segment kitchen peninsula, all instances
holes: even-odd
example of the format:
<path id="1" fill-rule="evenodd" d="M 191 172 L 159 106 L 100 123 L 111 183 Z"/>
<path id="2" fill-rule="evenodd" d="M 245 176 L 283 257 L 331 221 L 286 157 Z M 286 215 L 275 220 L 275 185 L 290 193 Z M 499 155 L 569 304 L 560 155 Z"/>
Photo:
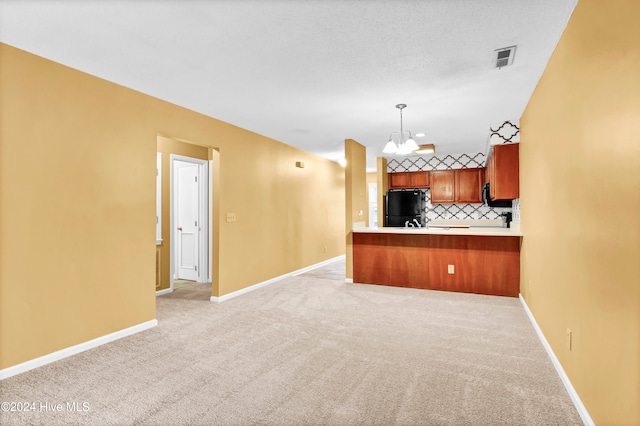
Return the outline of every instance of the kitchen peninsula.
<path id="1" fill-rule="evenodd" d="M 520 269 L 520 232 L 507 228 L 405 228 L 386 227 L 382 228 L 353 228 L 353 283 L 372 284 L 506 296 L 517 297 L 519 293 Z"/>

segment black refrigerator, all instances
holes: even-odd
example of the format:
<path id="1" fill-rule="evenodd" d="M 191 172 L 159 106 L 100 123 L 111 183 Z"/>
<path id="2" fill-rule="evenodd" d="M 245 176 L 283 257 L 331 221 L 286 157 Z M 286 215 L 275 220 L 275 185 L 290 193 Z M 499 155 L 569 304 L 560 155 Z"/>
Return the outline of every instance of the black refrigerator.
<path id="1" fill-rule="evenodd" d="M 425 194 L 421 191 L 413 190 L 407 191 L 388 191 L 386 197 L 385 226 L 390 227 L 403 227 L 407 226 L 407 222 L 417 227 L 418 222 L 423 227 L 425 223 Z"/>

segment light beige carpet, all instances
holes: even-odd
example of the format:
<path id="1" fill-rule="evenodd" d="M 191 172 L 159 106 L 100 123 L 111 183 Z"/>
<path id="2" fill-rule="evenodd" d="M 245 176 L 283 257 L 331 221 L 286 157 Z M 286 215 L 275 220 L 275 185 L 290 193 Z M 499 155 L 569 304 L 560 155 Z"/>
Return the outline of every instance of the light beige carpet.
<path id="1" fill-rule="evenodd" d="M 319 269 L 272 284 L 221 304 L 209 303 L 210 288 L 202 284 L 195 284 L 158 298 L 158 327 L 0 382 L 2 401 L 86 402 L 90 409 L 85 412 L 53 412 L 1 413 L 0 424 L 48 424 L 124 425 L 128 424 L 279 425 L 560 425 L 582 424 L 579 417 L 517 299 L 509 298 L 344 283 L 344 262 Z"/>
<path id="2" fill-rule="evenodd" d="M 174 290 L 187 286 L 189 286 L 193 284 L 196 284 L 196 281 L 179 279 L 175 279 L 174 282 Z"/>

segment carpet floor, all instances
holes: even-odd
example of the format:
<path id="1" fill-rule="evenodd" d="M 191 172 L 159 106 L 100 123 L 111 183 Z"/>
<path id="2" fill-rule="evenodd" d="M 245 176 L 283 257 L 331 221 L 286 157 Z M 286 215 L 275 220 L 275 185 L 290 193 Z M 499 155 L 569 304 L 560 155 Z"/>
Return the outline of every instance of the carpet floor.
<path id="1" fill-rule="evenodd" d="M 179 279 L 175 279 L 174 282 L 174 290 L 187 286 L 189 286 L 197 283 L 196 281 Z"/>
<path id="2" fill-rule="evenodd" d="M 517 298 L 512 298 L 344 283 L 344 261 L 339 261 L 218 304 L 209 302 L 210 286 L 196 283 L 157 298 L 157 327 L 0 382 L 1 401 L 39 403 L 34 412 L 0 412 L 0 424 L 177 425 L 578 425 L 583 424 Z M 42 403 L 64 404 L 63 412 L 42 411 Z M 67 411 L 66 402 L 76 403 L 77 410 Z"/>

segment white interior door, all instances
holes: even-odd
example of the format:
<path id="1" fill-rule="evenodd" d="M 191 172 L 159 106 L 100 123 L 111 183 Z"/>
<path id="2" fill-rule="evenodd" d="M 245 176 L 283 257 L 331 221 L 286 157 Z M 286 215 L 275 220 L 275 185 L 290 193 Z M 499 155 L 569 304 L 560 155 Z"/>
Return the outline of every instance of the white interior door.
<path id="1" fill-rule="evenodd" d="M 199 238 L 198 218 L 199 208 L 198 165 L 181 161 L 175 161 L 176 193 L 176 218 L 175 222 L 177 242 L 177 263 L 176 267 L 178 279 L 198 280 L 199 245 L 198 236 Z"/>

